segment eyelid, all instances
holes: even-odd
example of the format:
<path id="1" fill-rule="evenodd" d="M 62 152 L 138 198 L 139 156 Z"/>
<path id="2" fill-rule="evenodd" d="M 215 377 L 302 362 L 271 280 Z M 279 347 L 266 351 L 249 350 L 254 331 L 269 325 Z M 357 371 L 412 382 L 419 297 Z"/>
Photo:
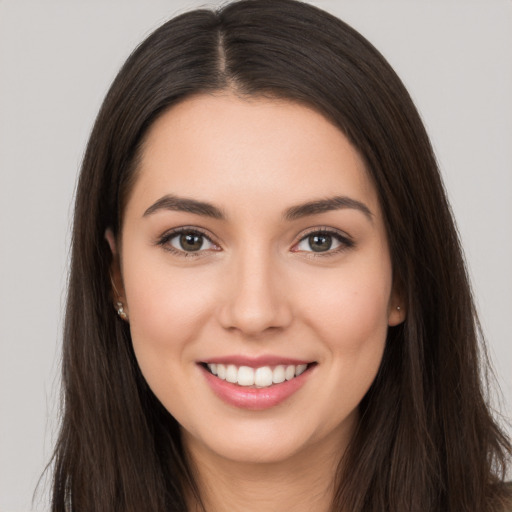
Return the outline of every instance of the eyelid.
<path id="1" fill-rule="evenodd" d="M 154 244 L 160 246 L 167 251 L 182 257 L 197 257 L 204 256 L 204 252 L 216 251 L 221 250 L 220 246 L 207 231 L 202 228 L 195 226 L 180 226 L 168 230 L 158 237 L 158 238 Z M 178 249 L 169 244 L 170 240 L 184 233 L 191 234 L 199 234 L 216 247 L 216 249 L 203 249 L 196 251 L 186 251 Z"/>
<path id="2" fill-rule="evenodd" d="M 354 240 L 346 233 L 335 228 L 323 226 L 318 226 L 309 228 L 301 233 L 292 246 L 291 251 L 307 254 L 308 257 L 325 257 L 339 253 L 355 246 Z M 216 247 L 215 252 L 222 250 L 220 244 L 217 243 L 212 235 L 202 228 L 195 226 L 187 226 L 173 228 L 168 230 L 158 237 L 155 244 L 170 252 L 183 257 L 197 257 L 204 256 L 204 253 L 212 251 L 212 249 L 203 249 L 196 251 L 186 251 L 178 249 L 167 243 L 172 239 L 180 234 L 187 233 L 198 234 L 202 236 Z M 296 249 L 297 245 L 312 234 L 326 234 L 334 237 L 340 242 L 341 246 L 335 249 L 323 252 L 305 251 Z"/>
<path id="3" fill-rule="evenodd" d="M 325 257 L 337 254 L 355 246 L 355 243 L 351 236 L 344 232 L 335 228 L 323 226 L 309 228 L 301 233 L 297 239 L 293 244 L 292 248 L 292 252 L 300 252 L 305 254 L 309 257 Z M 335 249 L 322 252 L 294 250 L 298 245 L 301 242 L 313 234 L 326 234 L 335 237 L 341 244 L 341 246 Z"/>

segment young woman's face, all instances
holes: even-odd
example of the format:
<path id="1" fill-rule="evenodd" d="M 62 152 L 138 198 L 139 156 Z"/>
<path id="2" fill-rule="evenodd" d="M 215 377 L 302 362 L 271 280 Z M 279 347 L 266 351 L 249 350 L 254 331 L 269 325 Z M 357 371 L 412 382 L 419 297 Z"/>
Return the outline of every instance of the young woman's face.
<path id="1" fill-rule="evenodd" d="M 341 131 L 314 110 L 292 102 L 266 99 L 243 99 L 227 93 L 195 96 L 168 110 L 151 128 L 144 147 L 137 180 L 127 202 L 119 248 L 123 295 L 137 361 L 152 391 L 182 426 L 185 442 L 192 452 L 218 455 L 231 460 L 262 462 L 280 461 L 322 446 L 332 451 L 341 449 L 353 433 L 359 403 L 375 378 L 383 354 L 388 326 L 402 321 L 392 283 L 392 272 L 385 230 L 376 192 L 362 160 Z"/>

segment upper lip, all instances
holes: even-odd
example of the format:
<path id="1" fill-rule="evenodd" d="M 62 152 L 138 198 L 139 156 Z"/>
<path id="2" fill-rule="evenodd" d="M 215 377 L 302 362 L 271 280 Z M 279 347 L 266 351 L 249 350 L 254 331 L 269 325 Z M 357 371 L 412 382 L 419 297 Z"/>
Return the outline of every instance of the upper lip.
<path id="1" fill-rule="evenodd" d="M 252 357 L 240 355 L 227 355 L 225 356 L 213 357 L 200 361 L 201 363 L 210 364 L 231 364 L 239 367 L 244 366 L 255 368 L 267 366 L 290 365 L 300 365 L 313 363 L 313 361 L 273 355 L 265 355 L 256 357 Z"/>

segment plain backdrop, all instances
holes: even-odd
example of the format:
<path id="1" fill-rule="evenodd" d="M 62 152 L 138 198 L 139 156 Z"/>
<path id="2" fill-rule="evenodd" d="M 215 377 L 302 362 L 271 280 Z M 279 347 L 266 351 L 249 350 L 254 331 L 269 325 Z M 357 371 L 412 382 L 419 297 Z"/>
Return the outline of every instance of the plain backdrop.
<path id="1" fill-rule="evenodd" d="M 193 7 L 215 3 L 179 0 L 60 0 L 0 0 L 0 512 L 23 512 L 49 509 L 44 491 L 31 505 L 32 493 L 52 449 L 58 424 L 59 360 L 73 194 L 78 170 L 92 123 L 113 76 L 135 45 L 166 19 Z M 349 22 L 379 48 L 405 82 L 419 108 L 435 147 L 464 245 L 480 314 L 505 401 L 503 411 L 509 419 L 512 415 L 512 8 L 511 0 L 327 0 L 313 2 Z"/>

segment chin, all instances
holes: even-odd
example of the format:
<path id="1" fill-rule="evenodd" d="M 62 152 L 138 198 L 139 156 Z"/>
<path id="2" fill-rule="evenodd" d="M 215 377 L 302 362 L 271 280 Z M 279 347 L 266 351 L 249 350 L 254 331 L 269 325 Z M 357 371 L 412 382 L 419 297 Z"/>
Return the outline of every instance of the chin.
<path id="1" fill-rule="evenodd" d="M 192 455 L 199 455 L 199 452 L 208 452 L 220 459 L 241 464 L 276 464 L 283 463 L 292 459 L 300 454 L 306 444 L 305 440 L 292 437 L 273 434 L 265 435 L 261 432 L 257 437 L 241 434 L 228 435 L 219 438 L 197 439 L 187 433 L 184 436 L 184 441 Z"/>
<path id="2" fill-rule="evenodd" d="M 322 425 L 315 425 L 308 422 L 304 414 L 297 418 L 288 418 L 285 422 L 266 417 L 244 421 L 239 419 L 232 425 L 227 424 L 219 425 L 213 430 L 191 433 L 182 427 L 183 442 L 193 458 L 200 459 L 205 455 L 241 464 L 275 464 L 294 463 L 309 460 L 308 453 L 326 451 L 329 457 L 333 457 L 333 447 L 338 447 L 339 456 L 333 458 L 338 461 L 353 431 L 357 417 L 357 410 L 354 411 L 338 424 L 330 424 L 326 422 Z"/>

